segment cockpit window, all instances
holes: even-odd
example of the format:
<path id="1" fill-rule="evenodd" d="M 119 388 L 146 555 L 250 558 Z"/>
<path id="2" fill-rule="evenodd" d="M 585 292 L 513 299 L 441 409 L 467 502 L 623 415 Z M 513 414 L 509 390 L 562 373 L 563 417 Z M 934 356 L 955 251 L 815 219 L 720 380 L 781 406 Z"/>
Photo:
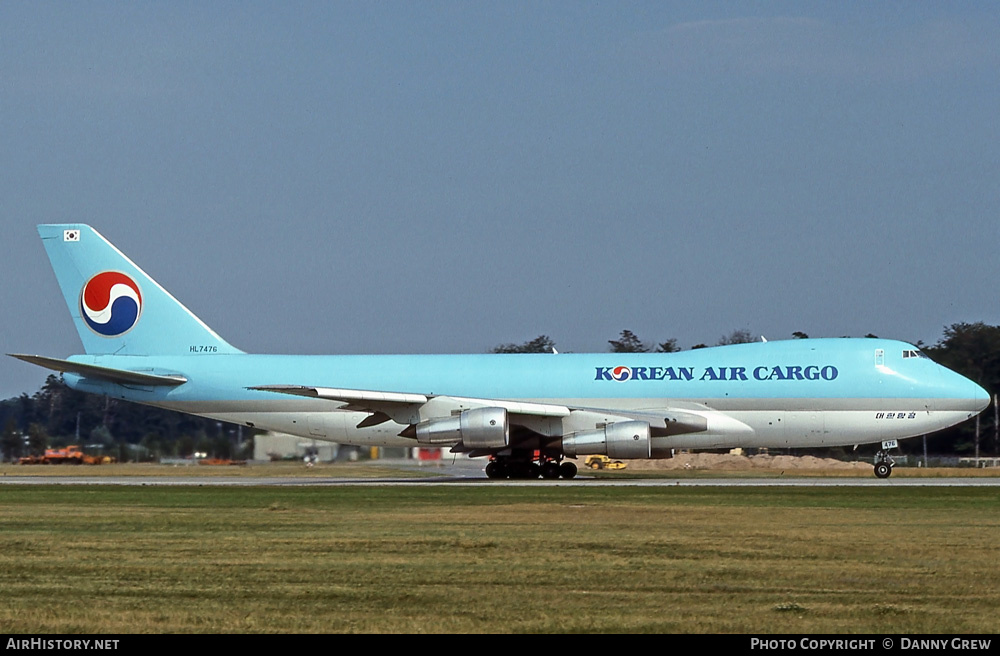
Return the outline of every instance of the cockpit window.
<path id="1" fill-rule="evenodd" d="M 902 354 L 904 359 L 911 358 L 928 358 L 922 351 L 918 350 L 904 350 Z"/>

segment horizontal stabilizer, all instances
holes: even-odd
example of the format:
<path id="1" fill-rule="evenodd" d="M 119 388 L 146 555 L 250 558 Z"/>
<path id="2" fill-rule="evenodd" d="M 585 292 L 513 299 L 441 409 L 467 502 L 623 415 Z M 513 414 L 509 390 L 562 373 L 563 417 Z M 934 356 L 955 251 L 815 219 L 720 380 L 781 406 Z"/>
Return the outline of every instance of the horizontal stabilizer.
<path id="1" fill-rule="evenodd" d="M 187 382 L 186 377 L 179 375 L 164 375 L 112 368 L 35 355 L 15 354 L 7 354 L 14 358 L 49 369 L 60 372 L 77 374 L 89 378 L 93 378 L 121 384 L 126 384 L 150 386 L 176 386 Z"/>

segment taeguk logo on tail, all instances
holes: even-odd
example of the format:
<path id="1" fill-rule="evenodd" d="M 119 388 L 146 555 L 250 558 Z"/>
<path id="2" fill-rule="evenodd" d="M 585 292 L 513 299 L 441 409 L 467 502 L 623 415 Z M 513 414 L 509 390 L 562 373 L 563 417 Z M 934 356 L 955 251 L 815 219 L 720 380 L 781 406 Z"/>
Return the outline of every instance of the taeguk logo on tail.
<path id="1" fill-rule="evenodd" d="M 83 286 L 80 304 L 83 319 L 92 330 L 101 336 L 116 337 L 128 332 L 136 323 L 142 310 L 142 295 L 136 282 L 126 274 L 114 271 L 105 271 L 95 275 Z"/>

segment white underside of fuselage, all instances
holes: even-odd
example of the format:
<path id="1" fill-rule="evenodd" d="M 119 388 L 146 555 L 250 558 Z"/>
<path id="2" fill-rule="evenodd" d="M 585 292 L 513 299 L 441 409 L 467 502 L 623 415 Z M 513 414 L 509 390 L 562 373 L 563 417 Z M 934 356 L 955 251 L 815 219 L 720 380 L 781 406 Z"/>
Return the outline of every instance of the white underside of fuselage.
<path id="1" fill-rule="evenodd" d="M 966 420 L 975 414 L 966 409 L 934 409 L 927 407 L 924 399 L 923 407 L 903 401 L 884 406 L 868 403 L 869 409 L 741 409 L 685 408 L 685 412 L 700 414 L 707 419 L 707 430 L 652 438 L 654 457 L 668 457 L 673 449 L 742 448 L 797 448 L 851 446 L 912 437 L 934 432 Z M 197 407 L 172 407 L 175 409 L 219 420 L 312 439 L 366 447 L 408 447 L 419 446 L 416 440 L 398 435 L 408 427 L 392 421 L 359 428 L 358 424 L 368 417 L 367 413 L 328 409 L 325 405 L 290 403 L 291 409 L 282 409 L 278 403 L 264 409 L 238 408 L 232 407 L 214 409 L 207 403 Z M 546 418 L 522 423 L 537 433 L 552 438 L 597 427 L 574 423 L 572 416 L 567 418 Z M 613 413 L 615 401 L 610 399 L 592 400 L 587 405 L 603 405 L 607 413 Z"/>

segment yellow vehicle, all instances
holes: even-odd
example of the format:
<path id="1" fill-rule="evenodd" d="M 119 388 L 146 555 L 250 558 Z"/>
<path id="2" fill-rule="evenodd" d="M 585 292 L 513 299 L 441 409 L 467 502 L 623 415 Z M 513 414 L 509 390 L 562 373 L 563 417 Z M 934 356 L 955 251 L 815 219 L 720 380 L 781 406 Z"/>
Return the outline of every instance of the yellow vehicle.
<path id="1" fill-rule="evenodd" d="M 603 469 L 614 470 L 624 469 L 627 465 L 623 462 L 619 460 L 611 460 L 607 455 L 590 455 L 586 457 L 584 465 L 585 464 L 586 467 L 597 470 Z"/>

